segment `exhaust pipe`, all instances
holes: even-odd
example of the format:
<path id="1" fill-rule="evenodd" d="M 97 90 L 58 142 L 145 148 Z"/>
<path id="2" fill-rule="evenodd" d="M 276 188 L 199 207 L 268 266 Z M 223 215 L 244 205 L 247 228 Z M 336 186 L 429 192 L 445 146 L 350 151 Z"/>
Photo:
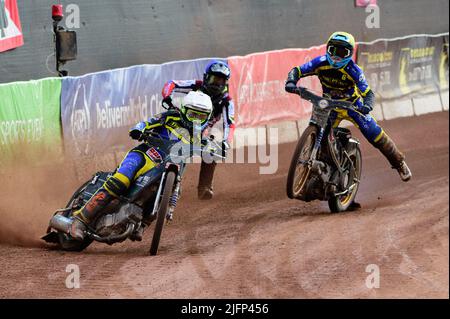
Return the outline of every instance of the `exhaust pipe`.
<path id="1" fill-rule="evenodd" d="M 72 219 L 63 216 L 59 214 L 55 214 L 51 219 L 49 225 L 56 230 L 65 233 L 69 235 L 72 222 Z"/>

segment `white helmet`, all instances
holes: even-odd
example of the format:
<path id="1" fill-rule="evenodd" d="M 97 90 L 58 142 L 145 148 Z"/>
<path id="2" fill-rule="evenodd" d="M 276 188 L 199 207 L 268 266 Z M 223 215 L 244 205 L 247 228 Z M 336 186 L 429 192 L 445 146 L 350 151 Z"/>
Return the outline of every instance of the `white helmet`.
<path id="1" fill-rule="evenodd" d="M 182 118 L 187 126 L 191 126 L 193 122 L 200 122 L 201 125 L 205 124 L 210 118 L 212 113 L 213 108 L 211 98 L 206 94 L 200 91 L 190 91 L 183 99 L 181 106 L 181 114 Z"/>

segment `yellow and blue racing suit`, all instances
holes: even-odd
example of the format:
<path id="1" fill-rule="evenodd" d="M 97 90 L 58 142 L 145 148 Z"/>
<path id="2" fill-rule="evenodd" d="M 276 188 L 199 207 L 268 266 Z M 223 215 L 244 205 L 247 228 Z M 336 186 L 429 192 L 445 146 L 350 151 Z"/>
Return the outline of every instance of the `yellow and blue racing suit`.
<path id="1" fill-rule="evenodd" d="M 333 127 L 337 127 L 341 121 L 345 119 L 351 121 L 362 133 L 370 143 L 375 144 L 385 135 L 383 130 L 369 113 L 373 109 L 374 99 L 375 97 L 365 77 L 363 72 L 356 63 L 352 59 L 344 68 L 336 69 L 330 65 L 325 55 L 316 58 L 309 62 L 298 67 L 294 67 L 289 73 L 286 83 L 290 82 L 296 84 L 300 78 L 314 75 L 318 76 L 322 86 L 324 96 L 329 98 L 341 100 L 350 101 L 356 106 L 357 110 L 339 110 L 333 111 L 330 118 Z"/>
<path id="2" fill-rule="evenodd" d="M 84 239 L 86 226 L 96 219 L 106 206 L 110 203 L 112 199 L 120 196 L 125 195 L 130 185 L 135 179 L 144 174 L 156 166 L 158 162 L 162 161 L 164 155 L 154 147 L 146 143 L 143 143 L 129 151 L 113 175 L 108 178 L 103 185 L 89 200 L 83 207 L 73 213 L 74 219 L 71 226 L 70 234 L 79 241 Z M 140 140 L 147 131 L 152 131 L 158 134 L 160 138 L 166 139 L 172 143 L 176 143 L 180 141 L 187 144 L 191 144 L 195 137 L 184 125 L 179 111 L 174 109 L 163 113 L 154 117 L 147 121 L 139 123 L 129 131 L 132 138 Z M 140 232 L 133 236 L 138 239 L 142 237 L 142 227 Z M 205 123 L 203 127 L 199 131 L 203 132 L 208 123 Z"/>
<path id="3" fill-rule="evenodd" d="M 114 174 L 105 182 L 104 187 L 111 195 L 119 196 L 124 194 L 133 181 L 150 170 L 161 160 L 163 155 L 158 152 L 154 147 L 146 143 L 142 143 L 128 152 Z M 187 128 L 184 127 L 180 114 L 178 110 L 173 109 L 155 116 L 147 121 L 139 123 L 130 130 L 130 136 L 134 139 L 140 139 L 142 133 L 148 131 L 152 131 L 158 134 L 160 138 L 172 141 L 180 141 L 187 144 L 191 144 L 192 138 Z M 202 129 L 206 128 L 207 122 Z"/>

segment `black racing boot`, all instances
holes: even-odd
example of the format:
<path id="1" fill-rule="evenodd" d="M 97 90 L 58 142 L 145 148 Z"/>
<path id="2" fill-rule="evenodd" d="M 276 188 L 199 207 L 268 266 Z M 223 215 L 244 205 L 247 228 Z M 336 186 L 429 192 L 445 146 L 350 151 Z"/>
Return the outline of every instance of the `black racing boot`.
<path id="1" fill-rule="evenodd" d="M 405 161 L 402 161 L 399 165 L 398 167 L 395 167 L 397 170 L 402 180 L 406 182 L 410 180 L 412 176 L 411 170 L 410 170 Z"/>
<path id="2" fill-rule="evenodd" d="M 212 188 L 207 188 L 203 187 L 198 189 L 198 199 L 203 200 L 209 200 L 213 198 L 214 193 Z"/>
<path id="3" fill-rule="evenodd" d="M 70 235 L 75 239 L 81 241 L 84 239 L 87 226 L 97 218 L 98 218 L 103 210 L 115 197 L 109 193 L 106 189 L 102 187 L 97 191 L 81 209 L 73 213 L 74 218 L 71 227 L 70 231 Z"/>
<path id="4" fill-rule="evenodd" d="M 130 239 L 133 241 L 142 241 L 144 229 L 145 225 L 144 224 L 140 224 L 142 225 L 130 235 Z"/>
<path id="5" fill-rule="evenodd" d="M 376 148 L 378 148 L 381 152 L 388 160 L 393 168 L 397 170 L 402 180 L 406 182 L 410 180 L 412 176 L 411 172 L 405 161 L 405 156 L 400 152 L 395 144 L 389 136 L 384 132 L 381 139 L 373 144 Z"/>
<path id="6" fill-rule="evenodd" d="M 212 185 L 213 178 L 216 165 L 217 165 L 216 162 L 208 163 L 202 161 L 201 166 L 199 177 L 198 190 L 198 198 L 201 200 L 208 200 L 212 199 L 213 195 L 214 195 Z"/>

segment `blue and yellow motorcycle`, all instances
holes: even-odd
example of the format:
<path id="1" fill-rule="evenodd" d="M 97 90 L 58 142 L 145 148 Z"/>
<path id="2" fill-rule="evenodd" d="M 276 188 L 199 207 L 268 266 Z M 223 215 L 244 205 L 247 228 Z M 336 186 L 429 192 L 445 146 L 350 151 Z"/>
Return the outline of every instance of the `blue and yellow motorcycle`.
<path id="1" fill-rule="evenodd" d="M 311 118 L 308 125 L 299 140 L 292 158 L 287 179 L 287 194 L 289 198 L 308 202 L 314 200 L 328 201 L 329 208 L 333 212 L 341 212 L 349 209 L 354 201 L 361 180 L 362 158 L 358 140 L 352 136 L 350 130 L 340 127 L 333 127 L 329 120 L 331 112 L 336 109 L 354 109 L 353 105 L 349 102 L 330 99 L 319 96 L 302 87 L 298 87 L 296 93 L 302 98 L 311 102 L 313 106 Z"/>

